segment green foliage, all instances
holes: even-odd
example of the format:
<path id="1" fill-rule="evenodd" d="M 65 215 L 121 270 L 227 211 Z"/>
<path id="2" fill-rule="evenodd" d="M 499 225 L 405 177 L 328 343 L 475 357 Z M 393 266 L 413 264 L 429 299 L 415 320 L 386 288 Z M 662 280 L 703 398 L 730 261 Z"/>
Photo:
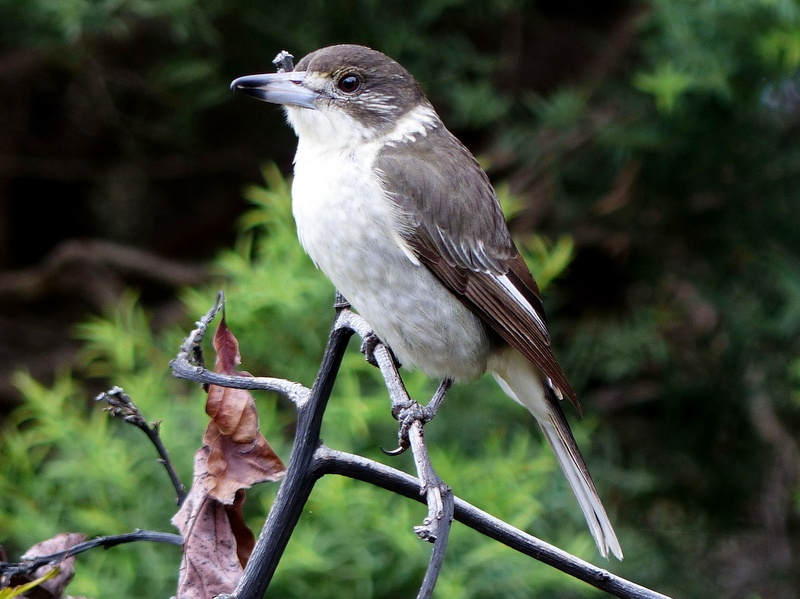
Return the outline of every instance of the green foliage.
<path id="1" fill-rule="evenodd" d="M 185 39 L 210 39 L 215 35 L 211 19 L 218 10 L 215 2 L 197 2 L 193 0 L 113 0 L 109 1 L 89 0 L 64 0 L 56 3 L 45 0 L 35 0 L 28 2 L 17 0 L 3 0 L 2 5 L 4 12 L 4 33 L 8 36 L 5 41 L 20 40 L 29 44 L 33 42 L 45 46 L 78 41 L 82 36 L 103 35 L 120 38 L 131 35 L 134 22 L 140 19 L 164 19 L 168 21 L 174 36 Z"/>
<path id="2" fill-rule="evenodd" d="M 639 73 L 634 79 L 634 87 L 653 95 L 659 110 L 669 113 L 673 111 L 680 97 L 688 91 L 699 85 L 701 80 L 687 73 L 679 72 L 672 63 L 667 62 L 657 66 L 654 73 Z"/>
<path id="3" fill-rule="evenodd" d="M 35 543 L 64 531 L 78 531 L 93 535 L 122 533 L 138 528 L 169 529 L 169 515 L 175 510 L 174 493 L 156 460 L 158 456 L 140 432 L 109 419 L 100 406 L 88 401 L 86 389 L 79 386 L 69 372 L 59 373 L 54 384 L 47 388 L 21 372 L 15 380 L 26 401 L 5 423 L 0 440 L 0 487 L 6 491 L 0 496 L 0 528 L 3 532 L 3 544 L 17 556 Z M 204 426 L 202 395 L 181 382 L 172 379 L 166 366 L 173 348 L 153 343 L 147 318 L 133 296 L 128 296 L 108 319 L 95 319 L 80 328 L 80 334 L 85 341 L 87 362 L 92 373 L 109 377 L 130 392 L 147 416 L 163 420 L 162 435 L 185 482 L 191 480 L 192 459 Z M 175 585 L 178 549 L 139 543 L 110 553 L 94 552 L 81 556 L 72 587 L 89 596 L 149 596 L 152 588 L 167 589 Z M 139 576 L 146 569 L 148 577 Z"/>
<path id="4" fill-rule="evenodd" d="M 519 244 L 520 251 L 526 259 L 530 269 L 541 290 L 545 289 L 551 282 L 565 271 L 574 256 L 574 244 L 572 238 L 568 236 L 561 236 L 552 244 L 548 243 L 542 236 L 533 235 L 522 240 Z"/>

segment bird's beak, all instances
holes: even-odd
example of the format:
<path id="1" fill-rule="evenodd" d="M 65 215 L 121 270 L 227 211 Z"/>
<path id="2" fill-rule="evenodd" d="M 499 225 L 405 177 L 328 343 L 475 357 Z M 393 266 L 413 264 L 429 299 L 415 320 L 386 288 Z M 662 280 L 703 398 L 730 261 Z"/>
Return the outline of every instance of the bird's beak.
<path id="1" fill-rule="evenodd" d="M 235 79 L 231 84 L 231 90 L 241 92 L 267 102 L 285 105 L 297 106 L 312 109 L 316 109 L 314 102 L 319 94 L 303 85 L 306 74 L 305 70 L 285 72 L 245 76 Z"/>

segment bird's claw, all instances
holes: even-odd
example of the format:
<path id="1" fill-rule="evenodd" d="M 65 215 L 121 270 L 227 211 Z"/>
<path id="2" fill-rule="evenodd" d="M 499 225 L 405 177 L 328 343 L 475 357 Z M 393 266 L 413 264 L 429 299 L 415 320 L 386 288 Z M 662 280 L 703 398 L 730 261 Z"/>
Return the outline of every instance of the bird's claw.
<path id="1" fill-rule="evenodd" d="M 407 439 L 405 441 L 401 441 L 397 448 L 391 450 L 387 450 L 381 447 L 381 451 L 388 456 L 395 457 L 400 455 L 408 449 L 410 445 Z"/>
<path id="2" fill-rule="evenodd" d="M 409 430 L 414 422 L 419 422 L 424 425 L 431 420 L 434 414 L 426 407 L 413 400 L 411 402 L 401 406 L 397 406 L 393 411 L 393 416 L 399 421 L 398 434 L 398 447 L 392 450 L 385 450 L 381 448 L 384 454 L 391 456 L 397 456 L 403 453 L 410 447 L 409 434 Z"/>
<path id="3" fill-rule="evenodd" d="M 371 332 L 362 338 L 360 349 L 361 352 L 365 357 L 368 363 L 375 367 L 380 368 L 374 354 L 376 347 L 382 343 L 378 336 L 373 332 Z M 392 359 L 396 368 L 400 368 L 401 365 L 394 353 L 388 346 L 386 346 Z"/>

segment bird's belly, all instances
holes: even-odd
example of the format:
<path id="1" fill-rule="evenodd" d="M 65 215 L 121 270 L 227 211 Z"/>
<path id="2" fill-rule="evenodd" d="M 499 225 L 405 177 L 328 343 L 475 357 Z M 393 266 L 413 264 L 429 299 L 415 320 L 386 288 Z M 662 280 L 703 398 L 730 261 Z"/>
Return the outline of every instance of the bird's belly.
<path id="1" fill-rule="evenodd" d="M 424 266 L 414 262 L 401 247 L 391 206 L 375 177 L 351 169 L 331 168 L 323 175 L 315 168 L 315 176 L 307 176 L 298 161 L 292 191 L 294 213 L 301 242 L 311 258 L 369 324 L 381 340 L 389 345 L 404 367 L 416 367 L 432 376 L 471 379 L 484 374 L 490 347 L 485 326 Z"/>
<path id="2" fill-rule="evenodd" d="M 409 368 L 417 367 L 433 377 L 449 376 L 459 379 L 473 379 L 485 372 L 489 344 L 483 325 L 423 266 L 415 266 L 406 259 L 406 263 L 387 263 L 355 273 L 340 269 L 327 269 L 326 273 L 337 287 L 371 326 L 379 337 L 389 345 L 402 365 Z"/>

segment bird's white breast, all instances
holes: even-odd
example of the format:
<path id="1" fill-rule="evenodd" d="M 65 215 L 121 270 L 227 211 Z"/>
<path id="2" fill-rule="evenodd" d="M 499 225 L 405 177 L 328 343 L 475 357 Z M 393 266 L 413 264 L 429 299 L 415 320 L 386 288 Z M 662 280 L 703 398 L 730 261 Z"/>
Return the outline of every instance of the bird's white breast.
<path id="1" fill-rule="evenodd" d="M 484 326 L 427 268 L 419 263 L 399 235 L 404 218 L 386 196 L 378 175 L 373 168 L 378 149 L 385 140 L 366 140 L 356 144 L 321 143 L 319 138 L 306 138 L 301 127 L 294 124 L 300 136 L 295 163 L 295 177 L 292 188 L 293 211 L 302 245 L 314 261 L 338 289 L 370 324 L 380 338 L 390 346 L 402 364 L 407 367 L 416 366 L 433 376 L 451 376 L 462 379 L 475 378 L 485 371 L 489 345 Z"/>

